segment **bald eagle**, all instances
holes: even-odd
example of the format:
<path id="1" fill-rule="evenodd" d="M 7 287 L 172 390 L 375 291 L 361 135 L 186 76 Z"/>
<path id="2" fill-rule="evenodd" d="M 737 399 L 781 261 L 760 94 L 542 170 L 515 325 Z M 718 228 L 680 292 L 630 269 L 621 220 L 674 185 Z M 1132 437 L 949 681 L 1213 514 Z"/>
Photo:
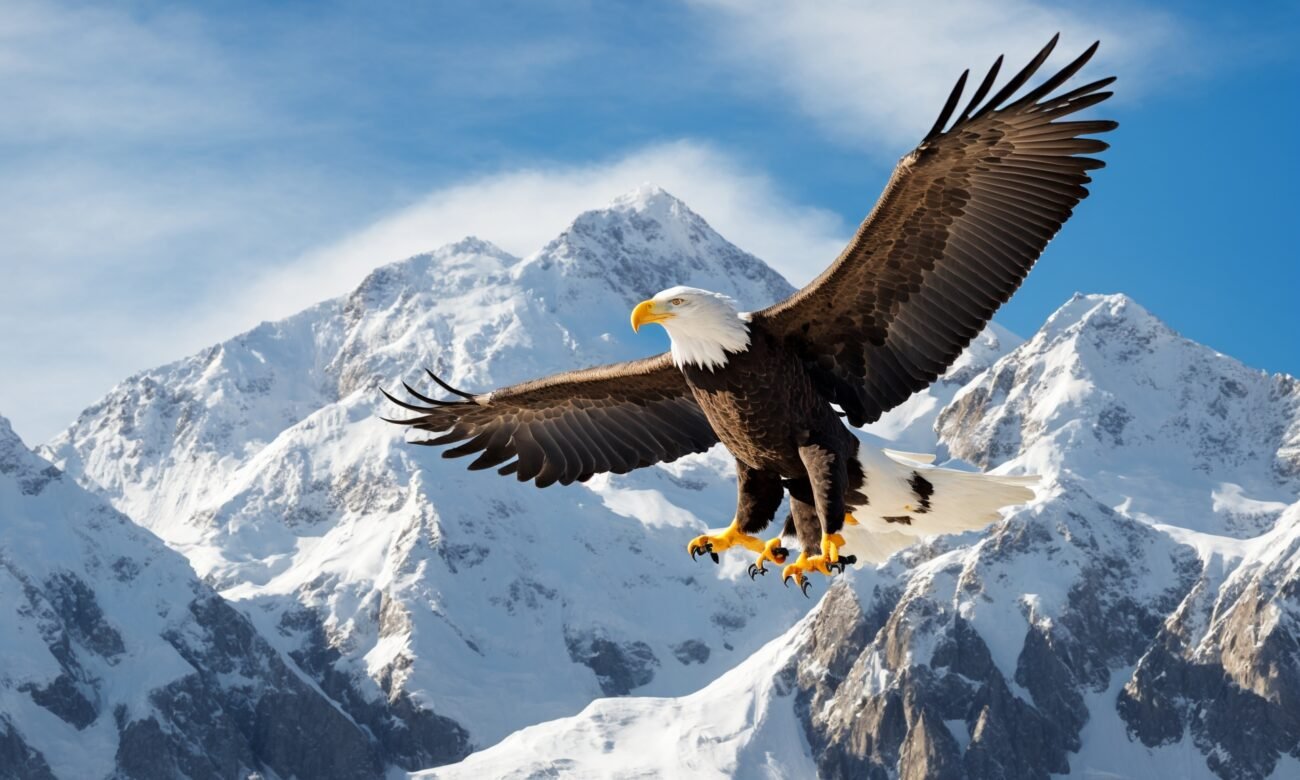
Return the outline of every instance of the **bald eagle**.
<path id="1" fill-rule="evenodd" d="M 1012 99 L 1042 65 L 1058 42 L 1055 36 L 1025 67 L 989 98 L 1003 60 L 1000 56 L 958 114 L 969 70 L 961 75 L 931 129 L 918 146 L 899 161 L 879 200 L 842 253 L 819 277 L 788 299 L 761 311 L 743 313 L 724 295 L 687 287 L 665 289 L 631 310 L 632 329 L 655 323 L 667 329 L 671 351 L 639 360 L 559 374 L 479 395 L 457 390 L 430 372 L 431 379 L 458 400 L 432 398 L 404 385 L 420 404 L 386 397 L 420 416 L 391 422 L 441 434 L 415 443 L 456 446 L 442 453 L 448 458 L 478 454 L 468 468 L 496 470 L 542 487 L 583 481 L 601 472 L 621 473 L 707 450 L 720 442 L 736 457 L 738 505 L 731 526 L 693 538 L 687 546 L 692 557 L 742 546 L 758 556 L 749 568 L 751 578 L 788 559 L 783 537 L 797 536 L 801 554 L 782 569 L 782 580 L 795 581 L 806 594 L 809 573 L 833 574 L 848 564 L 882 560 L 917 537 L 979 528 L 998 518 L 998 509 L 1032 499 L 1034 478 L 997 476 L 934 468 L 929 456 L 881 450 L 862 444 L 849 427 L 871 423 L 943 374 L 1021 283 L 1045 247 L 1087 193 L 1088 172 L 1105 165 L 1093 155 L 1109 146 L 1089 136 L 1114 130 L 1115 121 L 1065 119 L 1108 98 L 1112 76 L 1061 93 L 1056 90 L 1090 60 L 1098 44 L 1021 97 Z M 786 494 L 791 502 L 782 534 L 765 541 L 757 536 L 772 522 Z"/>

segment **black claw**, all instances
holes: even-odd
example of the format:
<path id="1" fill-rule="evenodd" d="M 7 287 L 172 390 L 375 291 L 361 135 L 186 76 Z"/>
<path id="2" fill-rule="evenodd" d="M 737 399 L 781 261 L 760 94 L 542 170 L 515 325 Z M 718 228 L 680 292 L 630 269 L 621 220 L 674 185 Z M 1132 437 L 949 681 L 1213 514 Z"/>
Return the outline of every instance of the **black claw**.
<path id="1" fill-rule="evenodd" d="M 690 553 L 693 561 L 697 560 L 697 555 L 703 554 L 702 547 L 694 546 L 690 548 Z"/>
<path id="2" fill-rule="evenodd" d="M 753 563 L 750 563 L 748 569 L 748 573 L 752 582 L 758 574 L 766 575 L 766 569 L 759 567 Z"/>
<path id="3" fill-rule="evenodd" d="M 710 550 L 709 554 L 714 563 L 717 564 L 720 562 L 720 558 L 718 554 Z"/>
<path id="4" fill-rule="evenodd" d="M 783 578 L 783 586 L 784 586 L 788 588 L 788 583 L 792 578 L 788 576 Z"/>
<path id="5" fill-rule="evenodd" d="M 834 562 L 827 564 L 828 571 L 835 572 L 842 574 L 846 571 L 846 566 L 855 564 L 857 560 L 856 556 L 850 555 L 841 556 Z"/>
<path id="6" fill-rule="evenodd" d="M 810 598 L 808 594 L 808 589 L 810 588 L 811 582 L 809 579 L 805 579 L 800 586 L 801 590 L 806 598 Z"/>

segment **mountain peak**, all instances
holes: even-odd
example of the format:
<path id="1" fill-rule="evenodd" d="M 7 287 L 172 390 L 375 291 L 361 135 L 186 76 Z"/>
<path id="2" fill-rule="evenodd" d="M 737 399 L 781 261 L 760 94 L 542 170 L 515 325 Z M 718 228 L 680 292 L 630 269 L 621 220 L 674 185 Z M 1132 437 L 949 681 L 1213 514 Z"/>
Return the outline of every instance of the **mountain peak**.
<path id="1" fill-rule="evenodd" d="M 1109 329 L 1123 324 L 1146 331 L 1156 329 L 1172 335 L 1173 331 L 1159 319 L 1127 295 L 1122 293 L 1102 294 L 1085 294 L 1076 292 L 1070 299 L 1049 316 L 1039 333 L 1049 338 L 1056 338 L 1072 330 Z"/>
<path id="2" fill-rule="evenodd" d="M 0 475 L 16 482 L 24 495 L 38 495 L 49 482 L 61 476 L 61 472 L 54 466 L 40 458 L 30 450 L 13 429 L 7 418 L 0 416 Z"/>
<path id="3" fill-rule="evenodd" d="M 614 210 L 653 211 L 678 208 L 691 212 L 685 203 L 671 194 L 661 187 L 650 182 L 644 182 L 634 189 L 615 198 L 608 208 Z"/>
<path id="4" fill-rule="evenodd" d="M 436 256 L 444 256 L 466 254 L 471 254 L 492 256 L 508 261 L 512 261 L 518 259 L 492 242 L 485 240 L 473 235 L 469 235 L 455 242 L 447 244 L 433 251 L 432 254 Z"/>
<path id="5" fill-rule="evenodd" d="M 644 233 L 651 239 L 663 237 L 664 229 L 675 228 L 707 234 L 717 235 L 704 219 L 682 201 L 657 185 L 644 183 L 636 188 L 613 199 L 606 207 L 588 210 L 578 215 L 560 237 L 575 231 L 584 232 L 614 228 Z"/>
<path id="6" fill-rule="evenodd" d="M 0 451 L 2 451 L 16 442 L 21 443 L 17 434 L 13 429 L 8 419 L 0 414 Z"/>
<path id="7" fill-rule="evenodd" d="M 516 267 L 516 276 L 530 288 L 549 292 L 553 304 L 585 297 L 597 289 L 606 297 L 611 288 L 621 299 L 621 305 L 629 306 L 661 290 L 683 283 L 727 294 L 750 308 L 761 308 L 793 293 L 793 287 L 778 273 L 757 258 L 727 241 L 685 203 L 655 185 L 645 184 L 613 201 L 608 207 L 581 213 L 557 238 Z"/>
<path id="8" fill-rule="evenodd" d="M 1021 467 L 1042 474 L 1091 474 L 1090 491 L 1110 507 L 1122 507 L 1126 514 L 1205 532 L 1245 538 L 1272 526 L 1277 512 L 1300 484 L 1299 429 L 1294 423 L 1300 400 L 1295 381 L 1258 371 L 1180 335 L 1126 295 L 1075 295 L 1054 313 L 1032 339 L 998 361 L 987 373 L 964 387 L 938 417 L 937 428 L 954 455 L 987 468 L 1019 455 Z M 1164 493 L 1154 486 L 1162 479 L 1179 486 Z M 1111 482 L 1098 478 L 1102 474 L 1122 475 Z M 1181 503 L 1169 497 L 1176 493 L 1187 497 Z"/>

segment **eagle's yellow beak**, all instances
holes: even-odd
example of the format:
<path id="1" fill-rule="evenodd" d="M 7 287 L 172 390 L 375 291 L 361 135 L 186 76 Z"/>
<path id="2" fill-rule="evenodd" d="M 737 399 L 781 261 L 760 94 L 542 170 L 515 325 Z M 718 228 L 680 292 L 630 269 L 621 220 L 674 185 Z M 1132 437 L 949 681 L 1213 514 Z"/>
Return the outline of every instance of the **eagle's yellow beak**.
<path id="1" fill-rule="evenodd" d="M 631 311 L 631 325 L 635 333 L 639 332 L 639 328 L 644 324 L 659 323 L 673 318 L 675 314 L 668 312 L 656 311 L 654 300 L 647 300 L 640 303 Z"/>

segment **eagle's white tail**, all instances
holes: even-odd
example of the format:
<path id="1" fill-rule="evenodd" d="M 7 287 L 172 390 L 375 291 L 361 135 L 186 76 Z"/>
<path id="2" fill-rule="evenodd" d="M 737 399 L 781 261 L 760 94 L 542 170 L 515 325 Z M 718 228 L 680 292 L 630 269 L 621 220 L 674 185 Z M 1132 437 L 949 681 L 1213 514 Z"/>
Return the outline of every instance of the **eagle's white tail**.
<path id="1" fill-rule="evenodd" d="M 1001 508 L 1030 501 L 1035 495 L 1032 489 L 1039 481 L 1038 476 L 1009 476 L 959 471 L 931 466 L 935 456 L 877 449 L 864 444 L 859 447 L 858 459 L 866 477 L 864 489 L 869 503 L 849 510 L 859 524 L 844 526 L 845 554 L 855 555 L 860 563 L 877 563 L 923 536 L 954 533 L 983 527 L 999 519 Z"/>

